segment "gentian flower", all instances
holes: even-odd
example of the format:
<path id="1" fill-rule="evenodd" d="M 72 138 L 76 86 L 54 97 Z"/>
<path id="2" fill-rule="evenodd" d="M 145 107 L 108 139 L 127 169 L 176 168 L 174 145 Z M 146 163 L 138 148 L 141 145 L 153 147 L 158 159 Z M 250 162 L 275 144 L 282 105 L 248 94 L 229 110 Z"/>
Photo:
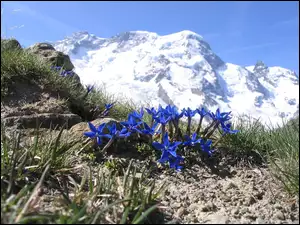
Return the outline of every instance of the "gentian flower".
<path id="1" fill-rule="evenodd" d="M 231 117 L 229 116 L 231 112 L 232 111 L 228 112 L 220 113 L 219 107 L 216 111 L 216 114 L 212 113 L 214 112 L 209 113 L 209 114 L 213 120 L 214 120 L 222 124 L 223 124 L 227 121 L 231 119 Z"/>
<path id="2" fill-rule="evenodd" d="M 141 131 L 144 132 L 142 133 L 153 136 L 155 134 L 161 133 L 159 132 L 161 131 L 155 132 L 156 126 L 157 128 L 158 123 L 155 123 L 151 128 L 146 124 L 148 123 L 144 123 L 144 125 L 145 129 Z"/>
<path id="3" fill-rule="evenodd" d="M 120 136 L 123 137 L 123 136 L 127 137 L 130 136 L 131 133 L 135 133 L 137 132 L 141 134 L 142 134 L 142 130 L 141 132 L 137 127 L 144 122 L 140 121 L 141 122 L 136 122 L 132 115 L 129 115 L 128 117 L 128 121 L 123 122 L 119 122 L 125 127 L 120 131 Z"/>
<path id="4" fill-rule="evenodd" d="M 233 130 L 229 129 L 231 128 L 231 123 L 226 124 L 226 125 L 222 123 L 221 125 L 223 132 L 224 130 L 224 135 L 227 134 L 235 134 L 240 131 L 237 130 Z"/>
<path id="5" fill-rule="evenodd" d="M 173 106 L 166 106 L 168 107 L 167 111 L 172 120 L 176 121 L 180 119 L 182 116 L 183 118 L 184 112 L 183 110 L 180 114 L 178 111 L 178 110 L 176 106 L 171 107 Z"/>
<path id="6" fill-rule="evenodd" d="M 176 158 L 172 157 L 171 156 L 169 160 L 170 168 L 173 168 L 177 171 L 182 171 L 180 170 L 184 167 L 179 165 L 181 164 L 180 163 L 184 161 L 184 159 L 181 155 L 180 157 L 178 154 Z"/>
<path id="7" fill-rule="evenodd" d="M 142 120 L 144 113 L 143 106 L 140 111 L 140 113 L 139 113 L 135 111 L 130 114 L 131 115 L 135 118 L 141 120 Z"/>
<path id="8" fill-rule="evenodd" d="M 196 109 L 197 112 L 200 116 L 200 118 L 197 129 L 196 128 L 196 133 L 199 134 L 201 127 L 203 119 L 208 113 L 202 106 L 201 111 L 200 109 Z"/>
<path id="9" fill-rule="evenodd" d="M 170 116 L 166 118 L 165 119 L 165 115 L 161 113 L 162 114 L 158 117 L 159 116 L 155 117 L 154 116 L 154 120 L 159 123 L 161 123 L 164 127 L 166 125 L 171 118 Z"/>
<path id="10" fill-rule="evenodd" d="M 157 112 L 158 113 L 153 106 L 151 109 L 147 108 L 145 108 L 148 114 L 152 116 L 153 117 L 157 116 Z"/>
<path id="11" fill-rule="evenodd" d="M 114 103 L 110 103 L 112 104 L 105 104 L 106 111 L 107 110 L 109 110 L 113 107 Z"/>
<path id="12" fill-rule="evenodd" d="M 107 126 L 107 127 L 109 131 L 109 135 L 111 135 L 111 138 L 116 137 L 118 135 L 119 131 L 117 130 L 116 123 L 112 123 L 114 124 Z"/>
<path id="13" fill-rule="evenodd" d="M 51 69 L 54 70 L 58 71 L 61 70 L 62 67 L 58 66 L 51 66 Z"/>
<path id="14" fill-rule="evenodd" d="M 213 151 L 214 150 L 211 150 L 212 139 L 211 141 L 210 139 L 206 141 L 202 139 L 201 139 L 200 143 L 202 151 L 206 152 L 209 156 L 211 156 Z"/>
<path id="15" fill-rule="evenodd" d="M 187 141 L 186 140 L 183 144 L 186 146 L 195 146 L 196 143 L 200 143 L 201 139 L 202 138 L 197 139 L 197 134 L 196 132 L 194 133 L 193 134 L 191 139 L 190 137 L 186 135 L 185 137 Z"/>
<path id="16" fill-rule="evenodd" d="M 106 123 L 101 124 L 97 129 L 92 123 L 88 122 L 89 127 L 91 131 L 92 132 L 84 132 L 84 135 L 88 137 L 92 138 L 96 137 L 97 139 L 98 146 L 99 144 L 100 146 L 102 142 L 101 139 L 102 137 L 111 138 L 111 135 L 107 134 L 104 134 L 103 132 L 104 126 L 105 128 Z"/>
<path id="17" fill-rule="evenodd" d="M 188 106 L 188 109 L 184 109 L 184 115 L 189 118 L 190 118 L 194 117 L 197 112 L 197 110 L 191 110 Z"/>
<path id="18" fill-rule="evenodd" d="M 113 107 L 114 103 L 110 103 L 112 104 L 105 104 L 105 109 L 101 114 L 102 116 L 106 116 L 111 108 Z"/>
<path id="19" fill-rule="evenodd" d="M 176 142 L 170 143 L 168 138 L 168 134 L 167 131 L 163 137 L 163 142 L 162 144 L 157 142 L 153 142 L 152 145 L 157 149 L 162 151 L 162 154 L 160 159 L 159 160 L 160 163 L 164 163 L 169 160 L 169 155 L 171 155 L 176 158 L 177 156 L 176 152 L 176 148 L 182 143 L 180 142 Z"/>
<path id="20" fill-rule="evenodd" d="M 216 114 L 212 113 L 214 112 L 209 112 L 208 114 L 213 120 L 213 122 L 204 130 L 203 135 L 205 135 L 206 138 L 209 138 L 218 127 L 220 123 L 222 125 L 220 126 L 225 126 L 225 122 L 231 119 L 231 117 L 229 115 L 231 112 L 220 113 L 219 107 L 216 111 Z M 212 131 L 211 131 L 207 134 L 206 134 L 211 127 L 213 127 Z"/>
<path id="21" fill-rule="evenodd" d="M 191 110 L 188 106 L 188 109 L 183 109 L 184 113 L 184 115 L 188 117 L 188 120 L 187 131 L 186 131 L 188 136 L 190 136 L 190 132 L 191 122 L 192 117 L 195 116 L 195 115 L 197 111 L 195 110 Z"/>
<path id="22" fill-rule="evenodd" d="M 95 85 L 88 85 L 86 87 L 87 89 L 87 93 L 89 93 L 93 90 L 94 86 Z"/>

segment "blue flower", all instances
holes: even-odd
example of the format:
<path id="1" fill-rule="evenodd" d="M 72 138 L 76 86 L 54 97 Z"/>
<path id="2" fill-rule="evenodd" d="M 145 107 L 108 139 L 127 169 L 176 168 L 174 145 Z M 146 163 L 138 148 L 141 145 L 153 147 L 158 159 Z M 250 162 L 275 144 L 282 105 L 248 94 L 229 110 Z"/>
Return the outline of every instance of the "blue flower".
<path id="1" fill-rule="evenodd" d="M 201 139 L 200 143 L 202 151 L 206 152 L 209 156 L 211 156 L 213 151 L 214 150 L 211 150 L 212 139 L 211 141 L 210 139 L 206 141 L 202 139 Z"/>
<path id="2" fill-rule="evenodd" d="M 171 119 L 176 121 L 183 117 L 184 113 L 184 112 L 183 110 L 180 114 L 178 111 L 177 107 L 175 106 L 171 107 L 173 106 L 168 105 L 166 108 L 166 110 L 165 110 L 169 117 L 170 115 Z"/>
<path id="3" fill-rule="evenodd" d="M 153 118 L 155 119 L 154 120 L 157 122 L 163 124 L 161 125 L 166 125 L 169 121 L 171 118 L 170 116 L 166 118 L 165 117 L 165 116 L 162 112 L 161 114 L 158 118 L 158 116 Z"/>
<path id="4" fill-rule="evenodd" d="M 188 109 L 183 109 L 184 115 L 189 118 L 190 118 L 194 117 L 197 112 L 197 110 L 191 110 L 188 106 Z"/>
<path id="5" fill-rule="evenodd" d="M 111 138 L 111 135 L 103 133 L 103 130 L 106 124 L 106 123 L 101 124 L 97 129 L 92 123 L 88 122 L 89 127 L 91 131 L 92 132 L 84 132 L 84 135 L 90 138 L 95 138 L 96 136 L 98 145 L 101 145 L 102 141 L 101 140 L 102 137 Z"/>
<path id="6" fill-rule="evenodd" d="M 185 137 L 187 141 L 183 143 L 185 146 L 195 146 L 196 143 L 200 143 L 201 139 L 202 138 L 197 139 L 197 134 L 196 132 L 194 133 L 193 134 L 191 139 L 189 136 L 185 135 Z"/>
<path id="7" fill-rule="evenodd" d="M 119 123 L 125 127 L 120 131 L 120 137 L 126 137 L 130 136 L 131 133 L 135 133 L 137 132 L 142 134 L 142 130 L 141 132 L 137 127 L 143 123 L 142 121 L 138 122 L 137 123 L 135 119 L 134 119 L 132 115 L 129 115 L 128 117 L 128 121 L 122 122 Z"/>
<path id="8" fill-rule="evenodd" d="M 105 104 L 106 111 L 107 110 L 109 110 L 113 107 L 114 103 L 110 103 L 112 104 Z"/>
<path id="9" fill-rule="evenodd" d="M 87 93 L 89 93 L 94 89 L 94 85 L 88 85 L 86 86 L 87 90 Z"/>
<path id="10" fill-rule="evenodd" d="M 181 155 L 180 157 L 178 154 L 176 158 L 172 157 L 171 156 L 169 160 L 170 168 L 173 168 L 177 171 L 182 171 L 180 170 L 184 167 L 179 164 L 181 163 L 185 160 L 184 159 Z"/>
<path id="11" fill-rule="evenodd" d="M 152 135 L 161 133 L 160 131 L 156 132 L 155 133 L 156 126 L 157 128 L 158 123 L 155 123 L 152 127 L 151 129 L 145 122 L 144 125 L 145 129 L 141 131 L 145 134 L 151 135 L 154 136 Z"/>
<path id="12" fill-rule="evenodd" d="M 153 117 L 157 116 L 157 112 L 158 113 L 153 106 L 151 109 L 145 108 L 148 114 L 152 116 Z"/>
<path id="13" fill-rule="evenodd" d="M 226 125 L 222 123 L 221 125 L 222 129 L 224 132 L 224 134 L 235 134 L 239 132 L 239 130 L 231 130 L 231 123 L 226 124 Z"/>
<path id="14" fill-rule="evenodd" d="M 131 115 L 135 118 L 141 120 L 143 118 L 144 112 L 143 108 L 141 108 L 140 113 L 139 113 L 135 111 L 130 114 Z"/>
<path id="15" fill-rule="evenodd" d="M 61 70 L 62 67 L 58 66 L 51 66 L 51 69 L 54 70 L 58 71 Z"/>
<path id="16" fill-rule="evenodd" d="M 163 142 L 162 144 L 157 142 L 153 142 L 152 145 L 157 149 L 162 151 L 162 153 L 161 157 L 158 161 L 161 163 L 164 163 L 169 160 L 169 155 L 171 155 L 176 158 L 177 157 L 176 150 L 176 148 L 183 142 L 176 142 L 170 143 L 168 137 L 168 132 L 166 132 L 163 138 Z"/>
<path id="17" fill-rule="evenodd" d="M 118 129 L 117 131 L 116 123 L 112 123 L 114 124 L 107 126 L 107 127 L 109 131 L 109 136 L 110 134 L 112 138 L 117 136 L 119 133 Z"/>
<path id="18" fill-rule="evenodd" d="M 209 113 L 202 107 L 200 111 L 200 109 L 196 109 L 196 112 L 202 117 L 203 117 Z"/>
<path id="19" fill-rule="evenodd" d="M 220 123 L 224 125 L 225 122 L 231 119 L 231 117 L 229 116 L 231 112 L 232 111 L 228 112 L 220 113 L 219 107 L 216 111 L 216 114 L 212 113 L 214 112 L 209 113 L 210 117 L 214 120 L 219 122 Z"/>

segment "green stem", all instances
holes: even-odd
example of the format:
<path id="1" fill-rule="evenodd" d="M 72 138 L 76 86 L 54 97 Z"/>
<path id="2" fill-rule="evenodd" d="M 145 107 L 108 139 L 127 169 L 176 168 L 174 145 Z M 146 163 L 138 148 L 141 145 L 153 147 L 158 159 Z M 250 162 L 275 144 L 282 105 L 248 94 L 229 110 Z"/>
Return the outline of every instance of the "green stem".
<path id="1" fill-rule="evenodd" d="M 188 121 L 187 130 L 187 135 L 190 136 L 190 129 L 191 121 L 191 117 L 188 117 Z"/>
<path id="2" fill-rule="evenodd" d="M 204 137 L 207 139 L 211 136 L 218 127 L 220 123 L 219 121 L 218 121 L 213 128 L 212 131 L 211 131 Z"/>
<path id="3" fill-rule="evenodd" d="M 216 123 L 216 121 L 214 121 L 206 128 L 205 129 L 202 134 L 204 136 L 205 136 L 209 129 L 213 127 Z"/>
<path id="4" fill-rule="evenodd" d="M 163 141 L 165 133 L 165 126 L 167 126 L 162 124 L 161 129 L 162 129 L 161 133 L 162 135 L 161 139 L 161 143 L 163 143 Z"/>
<path id="5" fill-rule="evenodd" d="M 172 121 L 169 121 L 169 128 L 168 126 L 169 130 L 168 128 L 170 137 L 172 140 L 174 136 L 172 135 L 174 134 L 173 130 Z"/>
<path id="6" fill-rule="evenodd" d="M 202 122 L 204 117 L 201 117 L 199 121 L 198 126 L 196 132 L 198 136 L 201 128 Z"/>

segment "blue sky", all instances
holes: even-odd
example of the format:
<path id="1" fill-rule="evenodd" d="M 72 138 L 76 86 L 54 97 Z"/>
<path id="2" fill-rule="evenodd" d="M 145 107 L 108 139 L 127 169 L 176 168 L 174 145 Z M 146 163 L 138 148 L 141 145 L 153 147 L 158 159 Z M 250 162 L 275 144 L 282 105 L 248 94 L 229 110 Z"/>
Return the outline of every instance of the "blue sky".
<path id="1" fill-rule="evenodd" d="M 178 2 L 107 2 L 94 2 L 82 1 L 66 2 L 62 1 L 42 2 L 35 1 L 29 2 L 9 2 L 1 1 L 1 35 L 13 36 L 19 40 L 23 46 L 28 46 L 36 42 L 60 40 L 76 31 L 87 31 L 100 37 L 108 38 L 122 32 L 140 30 L 155 32 L 162 36 L 183 30 L 190 30 L 202 35 L 212 48 L 224 61 L 245 66 L 252 65 L 258 60 L 262 60 L 269 66 L 279 66 L 294 70 L 299 74 L 299 1 L 290 2 L 286 1 L 277 2 L 257 1 L 201 2 L 190 2 L 186 1 Z"/>

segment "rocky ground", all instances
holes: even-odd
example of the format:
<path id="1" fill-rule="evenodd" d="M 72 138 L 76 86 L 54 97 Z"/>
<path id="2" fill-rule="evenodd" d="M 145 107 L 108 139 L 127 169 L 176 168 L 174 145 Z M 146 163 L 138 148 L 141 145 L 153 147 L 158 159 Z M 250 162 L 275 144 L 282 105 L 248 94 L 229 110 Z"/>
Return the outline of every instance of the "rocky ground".
<path id="1" fill-rule="evenodd" d="M 167 180 L 168 186 L 165 195 L 162 199 L 163 210 L 168 220 L 173 220 L 179 223 L 232 223 L 253 224 L 262 223 L 289 224 L 287 223 L 299 224 L 299 200 L 289 197 L 276 181 L 272 177 L 267 168 L 259 168 L 229 167 L 227 175 L 223 175 L 213 174 L 208 170 L 198 165 L 194 165 L 191 169 L 187 169 L 183 172 L 172 175 L 168 175 L 162 174 L 158 176 L 158 181 Z"/>

